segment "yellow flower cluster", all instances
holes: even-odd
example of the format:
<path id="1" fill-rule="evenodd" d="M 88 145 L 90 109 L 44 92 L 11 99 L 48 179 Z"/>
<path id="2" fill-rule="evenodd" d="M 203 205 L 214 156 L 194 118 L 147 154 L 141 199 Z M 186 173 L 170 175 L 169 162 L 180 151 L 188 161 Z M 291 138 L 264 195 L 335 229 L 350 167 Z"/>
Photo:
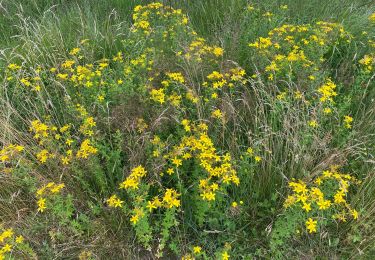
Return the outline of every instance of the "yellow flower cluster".
<path id="1" fill-rule="evenodd" d="M 113 195 L 108 199 L 106 200 L 108 201 L 106 201 L 109 207 L 116 207 L 114 208 L 120 207 L 120 208 L 124 205 L 121 205 L 125 202 L 123 201 L 116 196 L 118 195 Z"/>
<path id="2" fill-rule="evenodd" d="M 21 66 L 17 65 L 19 64 L 12 63 L 10 64 L 6 67 L 10 70 L 16 71 L 21 69 Z"/>
<path id="3" fill-rule="evenodd" d="M 325 102 L 334 102 L 333 99 L 333 97 L 337 96 L 337 93 L 335 92 L 336 86 L 332 81 L 332 80 L 328 78 L 324 84 L 318 88 L 318 92 L 321 96 L 320 97 L 320 101 L 324 103 Z"/>
<path id="4" fill-rule="evenodd" d="M 133 72 L 135 77 L 135 72 L 142 70 L 150 71 L 152 70 L 152 66 L 154 62 L 152 58 L 153 53 L 156 51 L 154 48 L 149 48 L 144 49 L 143 53 L 136 57 L 130 60 L 130 62 L 125 64 L 124 67 L 124 75 L 129 77 L 130 75 L 131 77 Z"/>
<path id="5" fill-rule="evenodd" d="M 92 136 L 94 133 L 93 129 L 96 125 L 96 122 L 95 122 L 93 117 L 86 117 L 84 120 L 83 124 L 80 127 L 79 131 L 85 135 L 90 136 Z"/>
<path id="6" fill-rule="evenodd" d="M 17 236 L 16 237 L 12 228 L 8 228 L 10 229 L 3 230 L 0 234 L 0 260 L 7 259 L 13 259 L 12 253 L 18 246 L 18 249 L 22 251 L 26 246 L 28 246 L 24 241 L 24 237 L 21 235 Z"/>
<path id="7" fill-rule="evenodd" d="M 189 124 L 185 121 L 183 125 L 188 135 L 184 136 L 179 144 L 173 147 L 173 149 L 166 157 L 176 169 L 180 167 L 184 161 L 194 158 L 198 160 L 199 164 L 207 173 L 206 178 L 199 179 L 199 186 L 201 193 L 201 197 L 205 200 L 210 201 L 215 200 L 216 192 L 220 187 L 219 185 L 233 183 L 237 186 L 240 181 L 231 163 L 231 158 L 229 154 L 226 154 L 222 156 L 218 155 L 212 141 L 207 134 L 208 126 L 203 123 L 197 124 Z M 173 168 L 169 168 L 167 172 L 169 171 L 173 173 Z"/>
<path id="8" fill-rule="evenodd" d="M 151 94 L 151 98 L 152 100 L 161 104 L 163 104 L 165 101 L 165 97 L 164 88 L 159 88 L 161 89 L 152 89 L 150 93 Z"/>
<path id="9" fill-rule="evenodd" d="M 148 126 L 144 119 L 142 118 L 138 118 L 136 124 L 136 126 L 138 133 L 143 133 L 148 127 Z"/>
<path id="10" fill-rule="evenodd" d="M 84 159 L 88 158 L 88 156 L 92 154 L 96 154 L 98 150 L 93 146 L 91 145 L 91 141 L 89 139 L 85 139 L 81 144 L 79 149 L 76 154 L 77 158 L 84 158 Z"/>
<path id="11" fill-rule="evenodd" d="M 161 140 L 159 136 L 155 135 L 151 142 L 155 147 L 155 149 L 153 151 L 153 157 L 159 157 L 161 153 L 161 151 L 165 148 L 166 144 L 163 142 Z M 173 168 L 171 173 L 167 171 L 168 174 L 172 174 L 173 172 Z M 188 124 L 187 127 L 189 127 Z M 187 122 L 189 122 L 188 120 Z"/>
<path id="12" fill-rule="evenodd" d="M 247 82 L 246 77 L 245 79 L 246 74 L 244 69 L 240 68 L 233 68 L 228 71 L 229 72 L 223 73 L 221 73 L 217 71 L 214 71 L 208 75 L 207 74 L 207 79 L 208 81 L 203 82 L 202 86 L 203 86 L 209 89 L 209 94 L 210 94 L 209 98 L 213 99 L 217 98 L 219 94 L 219 90 L 222 90 L 224 87 L 233 88 L 237 83 L 244 84 Z"/>
<path id="13" fill-rule="evenodd" d="M 146 35 L 150 35 L 153 29 L 152 27 L 154 20 L 160 17 L 164 19 L 169 18 L 171 19 L 176 18 L 180 18 L 182 15 L 181 10 L 174 10 L 171 8 L 164 7 L 162 3 L 151 3 L 144 6 L 139 5 L 134 8 L 133 17 L 134 22 L 132 31 L 135 32 L 140 31 Z M 182 19 L 187 19 L 186 16 L 183 16 Z M 181 19 L 181 23 L 183 22 Z"/>
<path id="14" fill-rule="evenodd" d="M 209 55 L 212 55 L 213 60 L 220 57 L 224 55 L 224 51 L 221 47 L 215 46 L 211 46 L 207 45 L 205 39 L 200 37 L 196 37 L 196 33 L 192 30 L 191 35 L 193 36 L 193 40 L 191 42 L 188 48 L 188 49 L 183 56 L 186 60 L 191 61 L 202 62 L 204 57 L 209 57 Z M 178 53 L 178 56 L 183 54 L 182 53 Z"/>
<path id="15" fill-rule="evenodd" d="M 138 187 L 140 183 L 142 177 L 146 176 L 147 172 L 144 168 L 144 167 L 140 165 L 134 168 L 133 168 L 129 176 L 120 184 L 119 188 L 122 189 L 131 189 L 135 190 L 139 188 Z"/>
<path id="16" fill-rule="evenodd" d="M 66 186 L 63 183 L 57 184 L 54 182 L 49 182 L 49 183 L 43 186 L 37 190 L 36 195 L 38 199 L 37 203 L 38 207 L 38 211 L 43 212 L 47 208 L 46 204 L 46 200 L 47 198 L 51 198 L 54 195 L 60 193 L 61 189 L 62 189 Z"/>
<path id="17" fill-rule="evenodd" d="M 153 198 L 153 200 L 148 201 L 146 206 L 149 210 L 151 213 L 153 209 L 156 209 L 162 207 L 167 208 L 171 208 L 176 207 L 176 208 L 180 206 L 180 201 L 178 198 L 180 195 L 176 190 L 172 189 L 167 189 L 161 201 L 157 196 Z"/>
<path id="18" fill-rule="evenodd" d="M 222 119 L 223 118 L 223 114 L 220 109 L 218 109 L 214 110 L 211 114 L 211 117 L 219 119 Z"/>
<path id="19" fill-rule="evenodd" d="M 143 209 L 141 208 L 136 207 L 133 211 L 133 215 L 131 216 L 130 220 L 134 226 L 135 225 L 136 225 L 140 218 L 141 218 L 145 215 Z"/>
<path id="20" fill-rule="evenodd" d="M 161 37 L 163 42 L 167 41 L 168 39 L 172 40 L 180 36 L 183 36 L 185 41 L 186 36 L 192 37 L 189 40 L 188 48 L 177 51 L 177 56 L 182 56 L 187 60 L 200 62 L 203 60 L 203 56 L 210 56 L 214 59 L 223 56 L 224 51 L 221 47 L 215 46 L 210 46 L 206 44 L 205 39 L 197 37 L 197 33 L 188 26 L 187 27 L 189 21 L 187 16 L 179 9 L 174 9 L 168 6 L 165 6 L 160 3 L 153 3 L 143 6 L 140 5 L 135 7 L 133 15 L 133 22 L 134 20 L 132 31 L 134 33 L 140 32 L 143 39 L 146 34 L 152 41 Z"/>
<path id="21" fill-rule="evenodd" d="M 359 60 L 359 62 L 364 68 L 365 73 L 369 73 L 374 70 L 373 69 L 375 62 L 375 54 L 365 54 L 362 59 Z"/>
<path id="22" fill-rule="evenodd" d="M 164 195 L 162 202 L 164 203 L 164 207 L 169 208 L 175 207 L 179 207 L 180 205 L 180 200 L 177 198 L 181 195 L 179 194 L 178 194 L 176 190 L 172 189 L 167 189 Z"/>
<path id="23" fill-rule="evenodd" d="M 58 157 L 63 165 L 67 165 L 71 163 L 74 154 L 74 150 L 76 150 L 76 157 L 86 159 L 89 155 L 97 153 L 97 149 L 92 145 L 90 139 L 87 138 L 83 140 L 79 147 L 77 146 L 76 142 L 72 138 L 74 128 L 72 124 L 67 124 L 61 127 L 60 128 L 52 124 L 47 124 L 43 123 L 39 120 L 35 120 L 31 122 L 30 132 L 34 134 L 34 139 L 38 140 L 41 150 L 36 154 L 37 160 L 41 163 L 47 163 L 48 159 Z M 85 108 L 78 104 L 75 109 L 80 115 L 82 122 L 78 130 L 85 136 L 91 137 L 94 133 L 94 127 L 97 125 L 93 118 L 89 116 Z"/>
<path id="24" fill-rule="evenodd" d="M 333 211 L 332 218 L 341 220 L 342 221 L 346 221 L 346 216 L 350 214 L 353 219 L 358 219 L 358 212 L 350 206 L 346 199 L 350 184 L 357 184 L 358 182 L 355 178 L 348 174 L 343 174 L 338 172 L 333 166 L 331 170 L 323 171 L 321 175 L 315 178 L 312 185 L 308 185 L 301 180 L 289 182 L 289 186 L 292 190 L 293 193 L 287 197 L 284 203 L 284 207 L 288 208 L 293 206 L 301 209 L 308 213 L 311 211 L 314 213 L 321 211 L 323 212 L 332 209 L 329 212 Z M 317 221 L 310 218 L 306 223 L 306 226 L 309 232 L 316 232 L 316 227 Z"/>
<path id="25" fill-rule="evenodd" d="M 257 163 L 261 162 L 262 159 L 263 158 L 258 155 L 255 155 L 254 153 L 254 149 L 251 147 L 250 147 L 246 150 L 246 154 L 249 156 L 253 157 L 254 159 Z"/>
<path id="26" fill-rule="evenodd" d="M 259 37 L 256 42 L 252 43 L 249 43 L 249 47 L 253 47 L 261 50 L 264 49 L 268 49 L 273 44 L 271 38 L 267 37 L 268 38 L 263 37 Z M 279 46 L 278 44 L 277 46 Z"/>
<path id="27" fill-rule="evenodd" d="M 167 100 L 173 107 L 179 107 L 182 102 L 192 103 L 195 104 L 203 102 L 208 102 L 212 100 L 217 100 L 225 87 L 232 88 L 238 84 L 242 85 L 246 83 L 245 72 L 242 68 L 231 68 L 225 73 L 221 73 L 217 71 L 214 71 L 207 76 L 207 80 L 202 83 L 203 88 L 198 94 L 196 90 L 185 85 L 186 81 L 181 72 L 166 73 L 167 78 L 161 81 L 162 87 L 157 89 L 155 88 L 151 89 L 150 94 L 150 99 L 160 104 L 164 104 Z M 212 111 L 212 117 L 218 118 L 222 118 L 222 112 L 218 109 Z"/>
<path id="28" fill-rule="evenodd" d="M 3 147 L 0 151 L 0 166 L 4 173 L 10 173 L 12 169 L 11 167 L 13 165 L 11 164 L 14 160 L 19 159 L 19 157 L 21 153 L 24 149 L 24 146 L 12 144 L 10 144 L 8 145 Z"/>
<path id="29" fill-rule="evenodd" d="M 309 24 L 297 25 L 285 24 L 280 27 L 275 28 L 268 33 L 268 37 L 259 37 L 255 42 L 249 43 L 249 46 L 257 50 L 261 56 L 263 56 L 268 64 L 264 68 L 268 80 L 275 80 L 277 75 L 281 78 L 296 76 L 296 72 L 300 75 L 304 75 L 304 77 L 312 81 L 316 78 L 314 75 L 322 68 L 321 64 L 324 60 L 323 56 L 325 52 L 316 52 L 316 50 L 324 50 L 324 46 L 327 46 L 339 39 L 350 41 L 351 35 L 344 30 L 342 25 L 336 23 L 318 22 L 314 25 Z"/>
<path id="30" fill-rule="evenodd" d="M 185 82 L 184 76 L 179 72 L 176 72 L 172 73 L 166 73 L 166 74 L 171 81 L 182 84 Z"/>
<path id="31" fill-rule="evenodd" d="M 49 136 L 49 132 L 47 132 L 51 129 L 45 124 L 44 124 L 38 120 L 35 120 L 31 122 L 31 124 L 30 131 L 34 133 L 34 139 L 40 139 L 44 137 L 48 137 Z M 41 142 L 40 144 L 42 144 Z"/>
<path id="32" fill-rule="evenodd" d="M 55 155 L 51 153 L 48 152 L 48 150 L 44 149 L 42 150 L 36 154 L 36 156 L 37 160 L 43 164 L 47 162 L 47 159 L 51 158 L 55 158 Z"/>
<path id="33" fill-rule="evenodd" d="M 90 64 L 92 63 L 87 64 L 79 65 L 79 62 L 77 58 L 74 59 L 76 60 L 70 59 L 64 61 L 59 68 L 51 68 L 50 72 L 54 74 L 57 81 L 68 81 L 74 85 L 72 86 L 78 87 L 82 87 L 91 88 L 95 87 L 99 88 L 101 86 L 105 85 L 105 82 L 101 80 L 102 75 L 104 70 L 109 66 L 108 60 L 104 59 L 105 60 L 101 60 L 96 64 Z"/>
<path id="34" fill-rule="evenodd" d="M 14 63 L 12 63 L 7 66 L 6 74 L 6 78 L 8 82 L 13 82 L 15 78 L 16 79 L 20 79 L 15 83 L 23 87 L 26 87 L 34 91 L 39 92 L 41 89 L 42 82 L 40 74 L 42 70 L 40 66 L 39 66 L 31 72 L 27 72 L 22 69 L 22 67 Z"/>
<path id="35" fill-rule="evenodd" d="M 162 104 L 168 99 L 172 105 L 176 107 L 179 106 L 181 101 L 182 97 L 181 95 L 177 94 L 177 92 L 173 90 L 168 90 L 170 89 L 169 87 L 173 85 L 177 85 L 178 88 L 178 84 L 183 84 L 185 83 L 185 79 L 181 72 L 171 72 L 167 73 L 166 73 L 167 79 L 164 80 L 160 83 L 164 86 L 163 87 L 158 89 L 153 89 L 150 91 L 151 99 L 156 102 Z M 171 92 L 168 96 L 166 93 L 167 91 Z"/>

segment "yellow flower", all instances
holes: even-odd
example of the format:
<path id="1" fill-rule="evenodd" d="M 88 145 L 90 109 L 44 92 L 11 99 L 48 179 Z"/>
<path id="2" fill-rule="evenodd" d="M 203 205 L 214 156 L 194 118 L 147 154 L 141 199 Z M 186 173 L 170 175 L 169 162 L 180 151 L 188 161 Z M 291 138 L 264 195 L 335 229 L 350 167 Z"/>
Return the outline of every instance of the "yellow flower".
<path id="1" fill-rule="evenodd" d="M 104 96 L 102 95 L 98 95 L 97 100 L 100 102 L 104 101 Z"/>
<path id="2" fill-rule="evenodd" d="M 346 128 L 350 129 L 352 127 L 351 123 L 353 122 L 353 118 L 350 116 L 344 116 L 344 123 L 346 124 L 344 124 Z"/>
<path id="3" fill-rule="evenodd" d="M 223 117 L 222 111 L 221 113 L 220 109 L 217 109 L 213 111 L 211 115 L 212 117 L 220 119 Z"/>
<path id="4" fill-rule="evenodd" d="M 73 141 L 72 139 L 67 139 L 65 143 L 69 146 L 72 146 L 70 145 L 74 142 Z"/>
<path id="5" fill-rule="evenodd" d="M 313 120 L 309 121 L 309 126 L 313 128 L 317 128 L 318 126 L 318 124 L 316 120 Z"/>
<path id="6" fill-rule="evenodd" d="M 227 251 L 224 251 L 221 256 L 222 256 L 222 260 L 229 260 L 230 255 L 229 255 Z"/>
<path id="7" fill-rule="evenodd" d="M 259 162 L 263 159 L 259 156 L 255 156 L 254 158 L 256 162 Z"/>
<path id="8" fill-rule="evenodd" d="M 297 182 L 291 182 L 290 181 L 289 186 L 292 187 L 294 192 L 299 193 L 306 194 L 308 191 L 308 189 L 305 183 L 301 181 Z"/>
<path id="9" fill-rule="evenodd" d="M 301 208 L 305 209 L 306 213 L 307 212 L 311 211 L 311 203 L 303 203 L 303 207 Z"/>
<path id="10" fill-rule="evenodd" d="M 215 47 L 212 52 L 214 55 L 218 57 L 223 55 L 223 49 L 219 47 Z"/>
<path id="11" fill-rule="evenodd" d="M 305 225 L 306 223 L 306 227 L 310 234 L 311 233 L 316 232 L 317 221 L 312 219 L 313 218 L 309 218 L 306 222 Z"/>
<path id="12" fill-rule="evenodd" d="M 350 210 L 350 212 L 355 220 L 358 219 L 358 215 L 359 215 L 357 211 L 354 209 L 352 210 Z"/>
<path id="13" fill-rule="evenodd" d="M 68 69 L 72 68 L 72 67 L 75 63 L 75 61 L 73 60 L 66 60 L 61 66 L 63 67 L 61 68 Z"/>
<path id="14" fill-rule="evenodd" d="M 372 57 L 368 55 L 364 55 L 364 57 L 360 60 L 359 61 L 360 64 L 367 66 L 371 65 L 373 61 L 373 58 Z"/>
<path id="15" fill-rule="evenodd" d="M 170 175 L 174 173 L 174 169 L 172 168 L 168 168 L 167 171 L 168 174 Z"/>
<path id="16" fill-rule="evenodd" d="M 11 252 L 12 248 L 12 245 L 8 244 L 5 244 L 0 251 L 2 253 L 4 253 Z"/>
<path id="17" fill-rule="evenodd" d="M 300 99 L 302 99 L 303 95 L 300 91 L 296 91 L 295 94 L 295 98 Z"/>
<path id="18" fill-rule="evenodd" d="M 130 219 L 130 220 L 134 225 L 138 222 L 139 218 L 139 216 L 137 215 L 133 215 Z"/>
<path id="19" fill-rule="evenodd" d="M 67 165 L 71 162 L 70 161 L 69 157 L 64 156 L 64 158 L 63 156 L 61 160 L 63 165 Z"/>
<path id="20" fill-rule="evenodd" d="M 13 234 L 13 229 L 12 228 L 5 230 L 0 236 L 0 243 L 2 243 L 6 240 L 5 239 L 12 237 L 14 233 Z"/>
<path id="21" fill-rule="evenodd" d="M 199 246 L 194 246 L 193 249 L 194 254 L 200 254 L 201 252 L 201 247 Z"/>
<path id="22" fill-rule="evenodd" d="M 46 208 L 46 204 L 45 206 L 46 200 L 45 198 L 41 198 L 37 201 L 38 207 L 38 211 L 43 212 Z"/>
<path id="23" fill-rule="evenodd" d="M 316 178 L 314 182 L 318 185 L 318 186 L 322 184 L 322 180 L 319 176 L 318 178 Z"/>
<path id="24" fill-rule="evenodd" d="M 177 158 L 178 157 L 176 157 L 172 159 L 172 163 L 177 167 L 181 166 L 182 164 L 182 160 Z"/>
<path id="25" fill-rule="evenodd" d="M 109 64 L 106 62 L 102 62 L 100 63 L 99 64 L 100 70 L 102 70 L 106 68 L 106 66 L 107 68 Z"/>
<path id="26" fill-rule="evenodd" d="M 23 236 L 21 235 L 17 237 L 16 238 L 16 243 L 22 243 L 24 240 Z"/>
<path id="27" fill-rule="evenodd" d="M 251 43 L 250 42 L 249 47 L 254 47 L 260 49 L 266 49 L 271 46 L 272 46 L 272 43 L 271 38 L 269 38 L 259 37 L 257 41 L 253 43 Z"/>
<path id="28" fill-rule="evenodd" d="M 20 81 L 22 84 L 28 87 L 32 85 L 31 84 L 29 80 L 25 78 L 22 78 Z"/>
<path id="29" fill-rule="evenodd" d="M 236 202 L 232 202 L 232 207 L 236 208 L 238 205 L 238 203 Z"/>
<path id="30" fill-rule="evenodd" d="M 332 113 L 332 109 L 327 107 L 328 108 L 324 108 L 323 112 L 324 114 L 328 114 Z"/>
<path id="31" fill-rule="evenodd" d="M 152 210 L 157 208 L 157 205 L 156 207 L 155 202 L 149 201 L 148 202 L 148 203 L 146 207 L 148 208 L 151 213 L 152 211 Z"/>
<path id="32" fill-rule="evenodd" d="M 279 100 L 285 100 L 286 98 L 286 96 L 287 92 L 282 92 L 275 97 Z M 270 80 L 272 80 L 271 78 Z"/>
<path id="33" fill-rule="evenodd" d="M 273 16 L 273 13 L 267 11 L 267 12 L 262 15 L 265 17 L 269 17 Z"/>
<path id="34" fill-rule="evenodd" d="M 190 153 L 186 153 L 182 156 L 184 160 L 186 160 L 192 158 L 192 155 Z"/>
<path id="35" fill-rule="evenodd" d="M 138 222 L 140 218 L 144 216 L 144 214 L 143 210 L 139 208 L 135 208 L 134 210 L 134 214 L 130 219 L 130 220 L 133 224 L 134 225 Z"/>

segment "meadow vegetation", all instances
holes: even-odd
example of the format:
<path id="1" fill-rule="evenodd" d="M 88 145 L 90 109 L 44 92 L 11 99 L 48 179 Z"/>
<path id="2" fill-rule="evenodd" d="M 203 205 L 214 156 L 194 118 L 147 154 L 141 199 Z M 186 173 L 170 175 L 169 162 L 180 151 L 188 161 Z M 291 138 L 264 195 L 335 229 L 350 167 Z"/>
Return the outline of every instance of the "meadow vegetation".
<path id="1" fill-rule="evenodd" d="M 303 1 L 187 0 L 162 2 L 123 0 L 96 1 L 86 0 L 0 0 L 0 259 L 224 259 L 373 259 L 375 252 L 375 83 L 375 3 L 363 0 Z"/>

